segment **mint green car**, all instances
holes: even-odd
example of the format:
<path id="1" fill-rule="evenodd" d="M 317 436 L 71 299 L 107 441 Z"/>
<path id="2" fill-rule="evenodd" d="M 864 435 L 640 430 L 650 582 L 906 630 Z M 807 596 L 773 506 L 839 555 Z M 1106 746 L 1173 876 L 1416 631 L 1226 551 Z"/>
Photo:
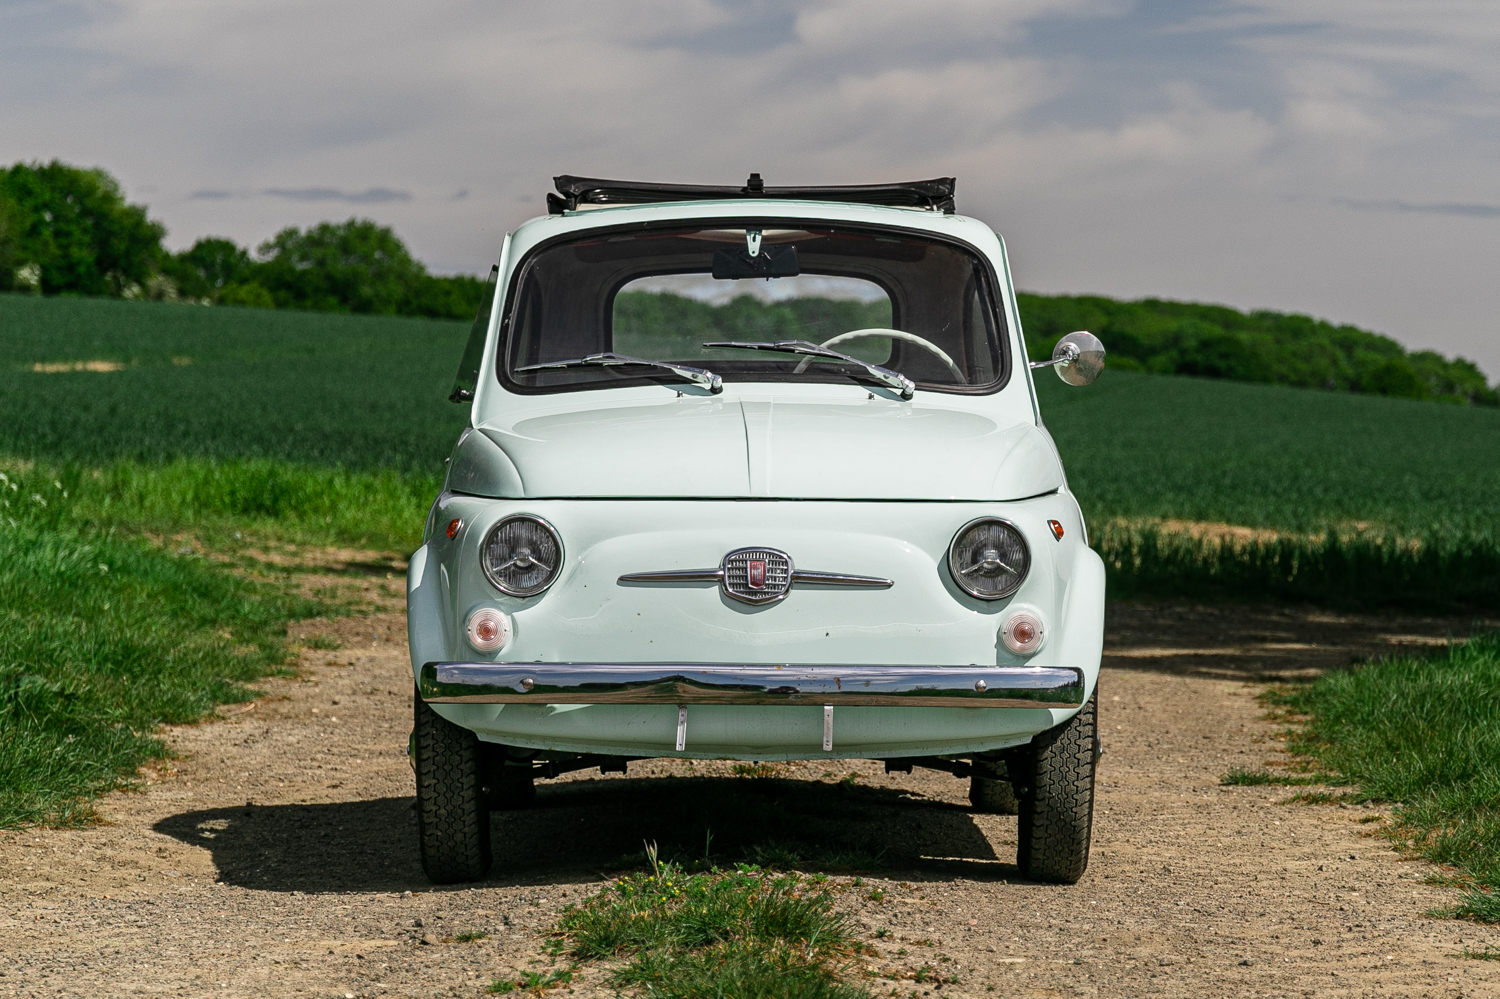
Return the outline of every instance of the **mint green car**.
<path id="1" fill-rule="evenodd" d="M 881 760 L 891 772 L 926 766 L 968 777 L 976 810 L 1019 814 L 1019 869 L 1032 880 L 1076 882 L 1088 862 L 1096 755 L 1095 692 L 1102 646 L 1105 576 L 1037 404 L 1031 369 L 1048 365 L 1071 384 L 1091 382 L 1103 366 L 1104 348 L 1088 333 L 1069 334 L 1048 362 L 1028 363 L 1003 243 L 984 223 L 954 214 L 952 179 L 859 187 L 772 188 L 754 174 L 745 188 L 656 185 L 560 177 L 547 214 L 508 234 L 466 347 L 452 399 L 472 407 L 407 577 L 410 651 L 417 691 L 413 740 L 422 864 L 434 883 L 478 880 L 491 866 L 490 810 L 525 806 L 537 780 L 588 767 L 623 773 L 631 760 L 662 757 L 769 761 L 853 758 Z"/>

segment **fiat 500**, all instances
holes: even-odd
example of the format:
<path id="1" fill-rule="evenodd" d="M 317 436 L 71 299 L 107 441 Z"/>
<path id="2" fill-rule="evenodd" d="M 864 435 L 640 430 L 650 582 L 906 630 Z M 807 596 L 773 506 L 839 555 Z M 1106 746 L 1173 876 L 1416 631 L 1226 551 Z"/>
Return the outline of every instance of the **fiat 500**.
<path id="1" fill-rule="evenodd" d="M 1050 361 L 1028 362 L 1003 242 L 986 224 L 954 213 L 954 180 L 840 187 L 776 188 L 752 174 L 744 188 L 631 183 L 559 176 L 548 211 L 506 237 L 464 353 L 451 398 L 472 407 L 407 576 L 410 649 L 416 687 L 413 739 L 422 865 L 435 883 L 477 880 L 491 867 L 491 810 L 525 805 L 537 780 L 588 767 L 622 773 L 630 760 L 664 757 L 761 761 L 855 758 L 883 761 L 889 772 L 927 766 L 969 778 L 973 808 L 1018 815 L 1018 868 L 1032 880 L 1076 882 L 1088 862 L 1096 755 L 1095 688 L 1101 654 L 1105 574 L 1040 413 L 1031 369 L 1049 365 L 1070 384 L 1087 384 L 1103 368 L 1104 348 L 1085 331 L 1062 338 Z"/>

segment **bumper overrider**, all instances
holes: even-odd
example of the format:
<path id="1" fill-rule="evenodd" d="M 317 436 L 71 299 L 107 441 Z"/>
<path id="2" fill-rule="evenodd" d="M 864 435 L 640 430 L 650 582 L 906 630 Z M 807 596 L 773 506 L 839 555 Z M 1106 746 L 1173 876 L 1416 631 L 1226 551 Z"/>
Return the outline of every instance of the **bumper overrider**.
<path id="1" fill-rule="evenodd" d="M 602 704 L 833 705 L 989 708 L 1069 708 L 1083 705 L 1086 681 L 1083 669 L 1071 667 L 976 667 L 687 664 L 428 662 L 419 671 L 419 690 L 424 700 L 436 703 L 538 704 Z"/>

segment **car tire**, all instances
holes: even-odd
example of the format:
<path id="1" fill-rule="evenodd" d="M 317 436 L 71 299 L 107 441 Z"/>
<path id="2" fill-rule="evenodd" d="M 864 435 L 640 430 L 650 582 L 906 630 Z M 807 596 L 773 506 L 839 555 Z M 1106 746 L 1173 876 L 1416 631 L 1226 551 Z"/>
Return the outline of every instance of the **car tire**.
<path id="1" fill-rule="evenodd" d="M 1039 881 L 1070 884 L 1078 882 L 1086 870 L 1090 846 L 1096 760 L 1096 695 L 1070 720 L 1037 736 L 1028 747 L 1013 756 L 1008 765 L 1017 785 L 1018 813 L 1018 865 L 1024 877 Z"/>
<path id="2" fill-rule="evenodd" d="M 969 800 L 974 811 L 979 813 L 1011 815 L 1018 814 L 1018 805 L 1008 773 L 1003 764 L 975 759 L 972 764 L 973 772 L 970 779 Z"/>
<path id="3" fill-rule="evenodd" d="M 483 771 L 479 741 L 475 734 L 442 718 L 418 694 L 415 698 L 414 715 L 415 763 L 420 860 L 428 879 L 437 885 L 481 880 L 491 866 L 489 809 L 482 786 Z"/>

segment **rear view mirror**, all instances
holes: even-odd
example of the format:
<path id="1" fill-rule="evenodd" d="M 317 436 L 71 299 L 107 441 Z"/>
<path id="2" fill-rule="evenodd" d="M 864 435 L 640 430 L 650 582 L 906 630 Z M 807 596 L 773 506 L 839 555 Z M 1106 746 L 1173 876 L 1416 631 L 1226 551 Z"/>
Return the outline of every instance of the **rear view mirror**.
<path id="1" fill-rule="evenodd" d="M 716 279 L 728 279 L 732 280 L 761 278 L 794 277 L 801 274 L 796 245 L 757 245 L 757 251 L 753 256 L 747 248 L 715 250 L 712 262 L 712 276 Z"/>
<path id="2" fill-rule="evenodd" d="M 1070 385 L 1081 386 L 1091 384 L 1104 369 L 1106 351 L 1100 340 L 1088 331 L 1076 331 L 1061 338 L 1055 346 L 1051 360 L 1043 362 L 1031 362 L 1030 368 L 1054 367 L 1059 377 Z"/>

